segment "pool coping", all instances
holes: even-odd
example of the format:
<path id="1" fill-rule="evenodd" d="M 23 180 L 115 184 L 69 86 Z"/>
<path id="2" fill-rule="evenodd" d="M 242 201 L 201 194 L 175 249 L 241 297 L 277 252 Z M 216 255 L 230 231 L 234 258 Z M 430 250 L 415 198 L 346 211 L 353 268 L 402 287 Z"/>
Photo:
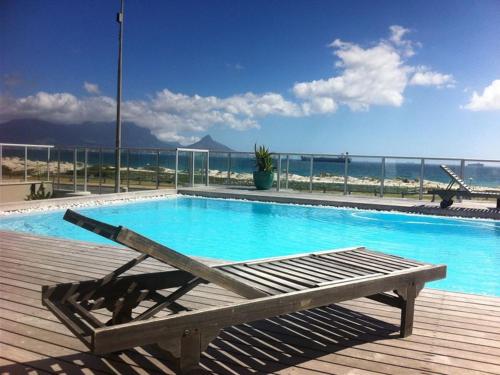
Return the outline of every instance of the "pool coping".
<path id="1" fill-rule="evenodd" d="M 316 193 L 300 193 L 289 191 L 260 191 L 253 189 L 238 187 L 227 187 L 211 186 L 207 187 L 150 190 L 105 194 L 93 194 L 78 196 L 31 201 L 12 202 L 0 204 L 0 215 L 21 212 L 56 210 L 73 207 L 92 206 L 98 206 L 106 204 L 131 202 L 137 200 L 160 199 L 180 195 L 255 201 L 277 203 L 322 206 L 383 211 L 388 211 L 449 217 L 489 219 L 500 220 L 500 210 L 479 204 L 457 204 L 447 209 L 441 209 L 438 203 L 427 202 L 406 198 L 387 198 L 360 196 L 328 195 Z"/>
<path id="2" fill-rule="evenodd" d="M 500 220 L 500 211 L 494 208 L 478 207 L 477 208 L 458 205 L 447 209 L 441 209 L 438 203 L 424 202 L 405 198 L 401 199 L 357 196 L 356 197 L 339 195 L 320 195 L 312 193 L 307 193 L 307 197 L 305 193 L 267 191 L 261 191 L 254 189 L 244 189 L 240 187 L 230 188 L 208 187 L 210 188 L 179 188 L 178 193 L 184 195 L 214 198 L 238 199 L 242 200 L 318 206 L 325 206 L 382 211 L 394 211 L 406 213 L 432 215 L 436 216 L 485 219 Z"/>
<path id="3" fill-rule="evenodd" d="M 111 203 L 124 203 L 131 201 L 146 199 L 158 199 L 176 196 L 178 192 L 174 189 L 159 189 L 157 190 L 149 190 L 107 194 L 92 194 L 81 196 L 76 196 L 60 198 L 54 198 L 42 200 L 30 201 L 11 202 L 0 204 L 0 214 L 19 212 L 26 212 L 38 210 L 42 211 L 49 210 L 54 210 L 78 206 L 96 206 Z"/>

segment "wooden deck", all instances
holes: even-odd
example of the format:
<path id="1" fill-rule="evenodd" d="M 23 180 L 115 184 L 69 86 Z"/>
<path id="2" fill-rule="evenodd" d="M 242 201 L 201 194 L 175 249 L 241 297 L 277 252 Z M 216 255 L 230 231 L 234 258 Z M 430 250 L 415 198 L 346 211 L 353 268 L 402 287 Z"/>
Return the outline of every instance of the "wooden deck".
<path id="1" fill-rule="evenodd" d="M 398 338 L 399 310 L 365 299 L 350 301 L 336 305 L 230 328 L 223 331 L 203 355 L 202 366 L 210 373 L 233 374 L 451 374 L 500 374 L 500 298 L 479 296 L 424 289 L 417 300 L 414 334 L 406 339 Z M 0 277 L 0 374 L 145 374 L 172 373 L 167 361 L 150 347 L 104 356 L 92 355 L 40 302 L 41 285 L 100 277 L 136 255 L 133 251 L 104 246 L 0 231 L 1 270 Z M 240 298 L 218 287 L 200 286 L 184 297 L 182 303 L 192 307 L 224 304 Z M 164 270 L 165 266 L 153 260 L 147 260 L 133 272 L 146 272 Z"/>

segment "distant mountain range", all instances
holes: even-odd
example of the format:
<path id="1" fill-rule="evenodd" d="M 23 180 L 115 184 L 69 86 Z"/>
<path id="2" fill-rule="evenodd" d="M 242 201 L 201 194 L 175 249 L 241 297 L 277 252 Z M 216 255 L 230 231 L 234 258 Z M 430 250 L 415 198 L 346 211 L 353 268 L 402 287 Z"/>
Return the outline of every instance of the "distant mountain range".
<path id="1" fill-rule="evenodd" d="M 115 129 L 114 123 L 61 124 L 35 119 L 17 119 L 0 124 L 0 142 L 7 143 L 38 144 L 44 144 L 65 146 L 114 147 Z M 164 142 L 155 137 L 148 129 L 140 127 L 133 123 L 126 122 L 122 123 L 122 147 L 153 148 L 175 148 L 179 147 L 225 151 L 232 151 L 230 148 L 212 139 L 209 134 L 194 144 L 183 146 L 176 142 Z"/>

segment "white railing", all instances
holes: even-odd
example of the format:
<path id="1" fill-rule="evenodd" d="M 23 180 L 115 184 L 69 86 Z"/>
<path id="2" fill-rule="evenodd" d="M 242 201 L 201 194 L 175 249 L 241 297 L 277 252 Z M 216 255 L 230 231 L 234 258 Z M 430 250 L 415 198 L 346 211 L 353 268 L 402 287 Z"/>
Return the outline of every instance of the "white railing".
<path id="1" fill-rule="evenodd" d="M 488 164 L 487 168 L 495 172 L 490 178 L 490 186 L 496 189 L 500 188 L 500 160 L 495 159 L 394 156 L 386 155 L 362 155 L 343 153 L 338 154 L 281 152 L 273 153 L 277 177 L 274 188 L 278 191 L 285 189 L 292 189 L 311 192 L 318 191 L 346 194 L 357 192 L 374 194 L 382 197 L 387 194 L 415 195 L 421 200 L 429 189 L 429 177 L 439 164 L 452 164 L 459 177 L 466 178 L 471 170 L 480 168 L 483 164 Z M 126 170 L 126 189 L 158 189 L 162 187 L 177 188 L 186 184 L 190 186 L 215 184 L 224 185 L 251 185 L 251 172 L 253 168 L 253 152 L 217 151 L 183 148 L 172 149 L 152 148 L 122 148 L 123 169 Z M 5 177 L 0 170 L 0 182 L 12 180 L 13 176 L 27 181 L 29 177 L 29 153 L 36 151 L 36 158 L 46 164 L 46 178 L 53 181 L 55 190 L 63 189 L 75 191 L 89 189 L 97 193 L 113 192 L 111 183 L 115 172 L 113 157 L 115 148 L 91 147 L 55 147 L 51 145 L 37 145 L 0 143 L 0 166 L 3 170 L 3 159 L 16 155 L 17 161 L 25 164 L 13 174 Z M 412 188 L 398 188 L 394 184 L 397 179 L 398 168 L 406 163 L 410 164 L 413 172 Z M 361 162 L 367 160 L 371 163 L 368 174 L 361 177 L 356 170 Z M 322 158 L 334 158 L 339 159 L 333 164 L 321 162 Z M 43 149 L 48 150 L 42 158 Z M 212 173 L 216 168 L 220 173 Z M 296 171 L 300 165 L 300 174 Z M 238 174 L 246 176 L 238 178 Z"/>

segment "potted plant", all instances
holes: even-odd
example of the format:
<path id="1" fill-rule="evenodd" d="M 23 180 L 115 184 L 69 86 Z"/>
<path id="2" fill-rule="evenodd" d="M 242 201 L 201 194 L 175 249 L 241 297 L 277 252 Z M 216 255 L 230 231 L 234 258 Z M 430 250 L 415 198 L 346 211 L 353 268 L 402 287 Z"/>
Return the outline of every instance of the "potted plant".
<path id="1" fill-rule="evenodd" d="M 255 143 L 255 154 L 257 171 L 253 171 L 253 178 L 255 187 L 259 190 L 266 190 L 271 188 L 273 183 L 274 177 L 274 171 L 271 153 L 270 153 L 268 148 L 261 146 L 258 149 Z"/>

